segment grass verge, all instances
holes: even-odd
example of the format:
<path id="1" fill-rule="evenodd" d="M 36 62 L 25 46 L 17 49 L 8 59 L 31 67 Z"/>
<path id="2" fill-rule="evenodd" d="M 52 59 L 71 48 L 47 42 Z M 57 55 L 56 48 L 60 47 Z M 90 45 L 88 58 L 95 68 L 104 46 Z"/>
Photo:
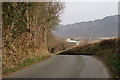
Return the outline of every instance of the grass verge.
<path id="1" fill-rule="evenodd" d="M 4 69 L 2 73 L 3 73 L 3 77 L 7 76 L 9 74 L 17 71 L 24 68 L 29 66 L 33 64 L 44 60 L 48 58 L 49 57 L 51 56 L 49 55 L 37 56 L 33 55 L 33 58 L 27 57 L 29 58 L 26 58 L 20 62 L 13 68 L 8 68 Z"/>

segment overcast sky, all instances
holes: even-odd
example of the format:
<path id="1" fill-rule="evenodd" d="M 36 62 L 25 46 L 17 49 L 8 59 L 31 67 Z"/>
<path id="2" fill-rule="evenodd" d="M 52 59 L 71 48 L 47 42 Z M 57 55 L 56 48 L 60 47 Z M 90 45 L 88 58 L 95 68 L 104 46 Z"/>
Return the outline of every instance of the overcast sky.
<path id="1" fill-rule="evenodd" d="M 117 1 L 119 0 L 109 0 L 112 2 L 108 2 L 106 1 L 108 0 L 104 0 L 107 2 L 98 2 L 100 1 L 96 2 L 95 0 L 92 2 L 88 2 L 86 1 L 88 0 L 84 0 L 87 2 L 81 2 L 83 1 L 83 0 L 80 2 L 73 2 L 70 0 L 68 1 L 70 2 L 65 2 L 65 8 L 61 18 L 61 24 L 70 24 L 78 22 L 87 21 L 92 21 L 96 19 L 100 19 L 106 16 L 117 15 L 118 13 L 118 3 Z"/>

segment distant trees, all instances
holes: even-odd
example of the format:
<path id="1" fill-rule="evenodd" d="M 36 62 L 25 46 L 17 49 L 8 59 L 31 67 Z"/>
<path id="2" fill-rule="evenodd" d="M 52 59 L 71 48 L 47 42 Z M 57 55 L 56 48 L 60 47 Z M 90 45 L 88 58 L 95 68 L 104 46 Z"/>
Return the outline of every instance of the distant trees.
<path id="1" fill-rule="evenodd" d="M 42 50 L 46 50 L 46 45 L 47 33 L 51 30 L 49 29 L 53 28 L 60 22 L 59 17 L 60 16 L 62 12 L 64 7 L 64 3 L 58 2 L 21 2 L 3 2 L 2 5 L 2 37 L 3 57 L 3 70 L 7 68 L 13 68 L 21 61 L 27 56 L 31 57 L 31 55 L 41 56 L 43 55 Z M 7 61 L 11 62 L 8 65 Z M 38 52 L 40 53 L 42 54 L 38 54 Z"/>

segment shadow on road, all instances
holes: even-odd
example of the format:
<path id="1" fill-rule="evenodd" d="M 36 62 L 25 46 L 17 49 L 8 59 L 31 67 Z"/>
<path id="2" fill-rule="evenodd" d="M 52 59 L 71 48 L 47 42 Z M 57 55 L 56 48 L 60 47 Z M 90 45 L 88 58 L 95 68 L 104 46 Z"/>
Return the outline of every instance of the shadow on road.
<path id="1" fill-rule="evenodd" d="M 56 54 L 59 55 L 93 55 L 91 54 Z"/>

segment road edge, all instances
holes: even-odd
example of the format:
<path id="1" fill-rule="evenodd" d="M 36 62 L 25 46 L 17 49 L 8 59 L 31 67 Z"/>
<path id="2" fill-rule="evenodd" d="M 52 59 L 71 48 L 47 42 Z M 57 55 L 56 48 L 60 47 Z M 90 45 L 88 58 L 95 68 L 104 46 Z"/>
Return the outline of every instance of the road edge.
<path id="1" fill-rule="evenodd" d="M 101 62 L 106 69 L 108 73 L 109 77 L 109 78 L 113 78 L 112 75 L 112 73 L 108 67 L 105 63 L 100 57 L 93 55 L 93 57 L 97 59 L 97 60 Z"/>

